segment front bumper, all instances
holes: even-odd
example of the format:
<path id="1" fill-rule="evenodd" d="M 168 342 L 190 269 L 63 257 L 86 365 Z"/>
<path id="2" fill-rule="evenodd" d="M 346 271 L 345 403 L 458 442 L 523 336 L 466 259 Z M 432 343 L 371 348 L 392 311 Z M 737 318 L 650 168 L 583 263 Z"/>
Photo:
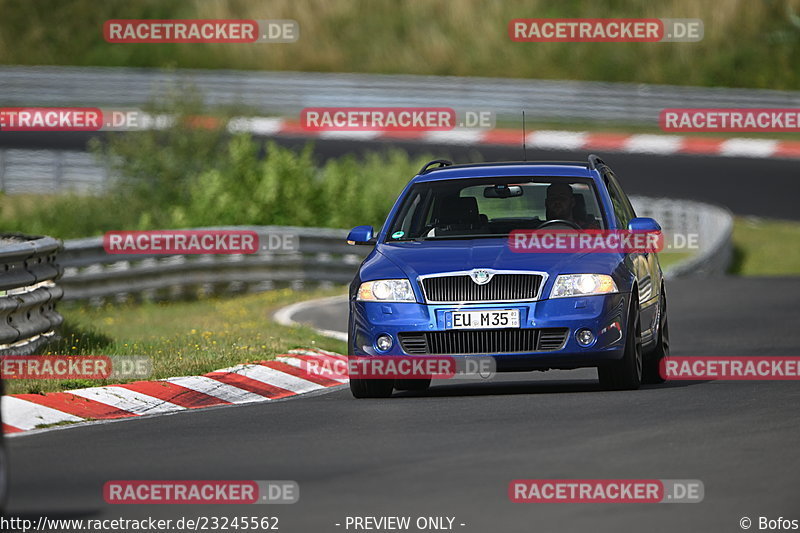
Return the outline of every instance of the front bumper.
<path id="1" fill-rule="evenodd" d="M 498 371 L 515 371 L 580 368 L 601 365 L 605 362 L 621 359 L 623 355 L 629 293 L 551 299 L 525 303 L 439 304 L 362 302 L 350 300 L 350 355 L 421 355 L 405 353 L 400 342 L 400 333 L 446 332 L 445 315 L 447 311 L 490 309 L 518 309 L 520 314 L 520 329 L 567 328 L 566 340 L 559 349 L 493 353 L 433 353 L 429 355 L 480 356 L 493 356 L 496 362 Z M 585 348 L 576 341 L 575 332 L 585 327 L 595 334 L 595 342 Z M 378 350 L 375 344 L 378 335 L 390 335 L 394 341 L 391 348 L 384 352 Z"/>

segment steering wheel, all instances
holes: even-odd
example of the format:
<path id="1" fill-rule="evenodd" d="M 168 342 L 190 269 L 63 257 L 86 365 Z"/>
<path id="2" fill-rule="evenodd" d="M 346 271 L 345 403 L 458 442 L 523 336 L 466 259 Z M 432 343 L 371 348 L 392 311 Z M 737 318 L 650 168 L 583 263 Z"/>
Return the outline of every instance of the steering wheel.
<path id="1" fill-rule="evenodd" d="M 561 224 L 569 226 L 577 230 L 581 230 L 581 227 L 575 223 L 571 221 L 563 219 L 554 219 L 545 222 L 539 226 L 540 227 L 536 229 L 542 229 L 548 226 L 557 224 Z"/>

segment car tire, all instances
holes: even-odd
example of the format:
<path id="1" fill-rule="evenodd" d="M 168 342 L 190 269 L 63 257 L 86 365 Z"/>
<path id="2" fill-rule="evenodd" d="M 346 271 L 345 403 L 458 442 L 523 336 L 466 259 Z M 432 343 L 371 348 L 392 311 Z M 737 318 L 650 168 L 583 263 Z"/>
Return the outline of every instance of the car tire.
<path id="1" fill-rule="evenodd" d="M 661 360 L 669 355 L 669 331 L 666 300 L 665 294 L 662 289 L 662 299 L 661 322 L 659 326 L 658 335 L 655 348 L 648 354 L 644 357 L 643 376 L 643 383 L 650 384 L 660 384 L 665 382 L 665 378 L 660 374 L 660 366 Z"/>
<path id="2" fill-rule="evenodd" d="M 602 387 L 611 390 L 638 390 L 642 382 L 643 361 L 640 318 L 638 303 L 633 304 L 629 317 L 623 358 L 608 365 L 598 367 L 598 376 Z"/>
<path id="3" fill-rule="evenodd" d="M 394 386 L 394 381 L 390 379 L 355 379 L 351 378 L 349 381 L 350 389 L 353 396 L 358 399 L 367 398 L 387 398 L 391 396 Z"/>
<path id="4" fill-rule="evenodd" d="M 431 378 L 425 378 L 423 379 L 401 379 L 395 380 L 394 389 L 401 391 L 425 391 L 431 386 Z"/>

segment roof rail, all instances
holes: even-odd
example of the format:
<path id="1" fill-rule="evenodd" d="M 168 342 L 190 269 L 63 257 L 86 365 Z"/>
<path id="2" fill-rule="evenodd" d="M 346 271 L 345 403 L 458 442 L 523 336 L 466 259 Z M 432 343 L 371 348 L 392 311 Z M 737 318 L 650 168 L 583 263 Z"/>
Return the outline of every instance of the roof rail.
<path id="1" fill-rule="evenodd" d="M 588 156 L 589 166 L 592 169 L 597 169 L 602 166 L 608 166 L 600 157 L 594 154 L 591 154 Z"/>
<path id="2" fill-rule="evenodd" d="M 533 166 L 540 166 L 544 165 L 559 166 L 579 166 L 591 168 L 591 164 L 587 162 L 573 161 L 494 161 L 475 163 L 453 164 L 446 160 L 436 160 L 428 163 L 419 173 L 420 175 L 429 172 L 448 166 L 456 168 L 466 168 L 510 165 Z M 440 166 L 436 168 L 427 168 L 438 162 Z"/>
<path id="3" fill-rule="evenodd" d="M 441 159 L 436 159 L 438 160 L 433 160 L 424 165 L 417 175 L 425 174 L 427 172 L 436 168 L 440 168 L 453 165 L 452 161 Z M 430 168 L 434 165 L 438 165 L 438 167 Z"/>
<path id="4" fill-rule="evenodd" d="M 529 166 L 577 166 L 590 167 L 589 163 L 577 161 L 488 161 L 490 162 L 471 163 L 452 165 L 455 167 L 471 167 L 494 166 L 510 165 Z"/>

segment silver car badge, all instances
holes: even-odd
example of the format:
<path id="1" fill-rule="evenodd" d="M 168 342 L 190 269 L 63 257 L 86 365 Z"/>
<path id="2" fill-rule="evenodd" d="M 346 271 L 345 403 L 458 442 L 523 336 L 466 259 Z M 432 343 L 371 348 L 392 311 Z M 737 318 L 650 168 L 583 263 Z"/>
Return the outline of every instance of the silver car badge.
<path id="1" fill-rule="evenodd" d="M 474 283 L 481 285 L 487 284 L 492 278 L 492 273 L 487 270 L 483 269 L 477 269 L 470 272 L 470 276 Z"/>

